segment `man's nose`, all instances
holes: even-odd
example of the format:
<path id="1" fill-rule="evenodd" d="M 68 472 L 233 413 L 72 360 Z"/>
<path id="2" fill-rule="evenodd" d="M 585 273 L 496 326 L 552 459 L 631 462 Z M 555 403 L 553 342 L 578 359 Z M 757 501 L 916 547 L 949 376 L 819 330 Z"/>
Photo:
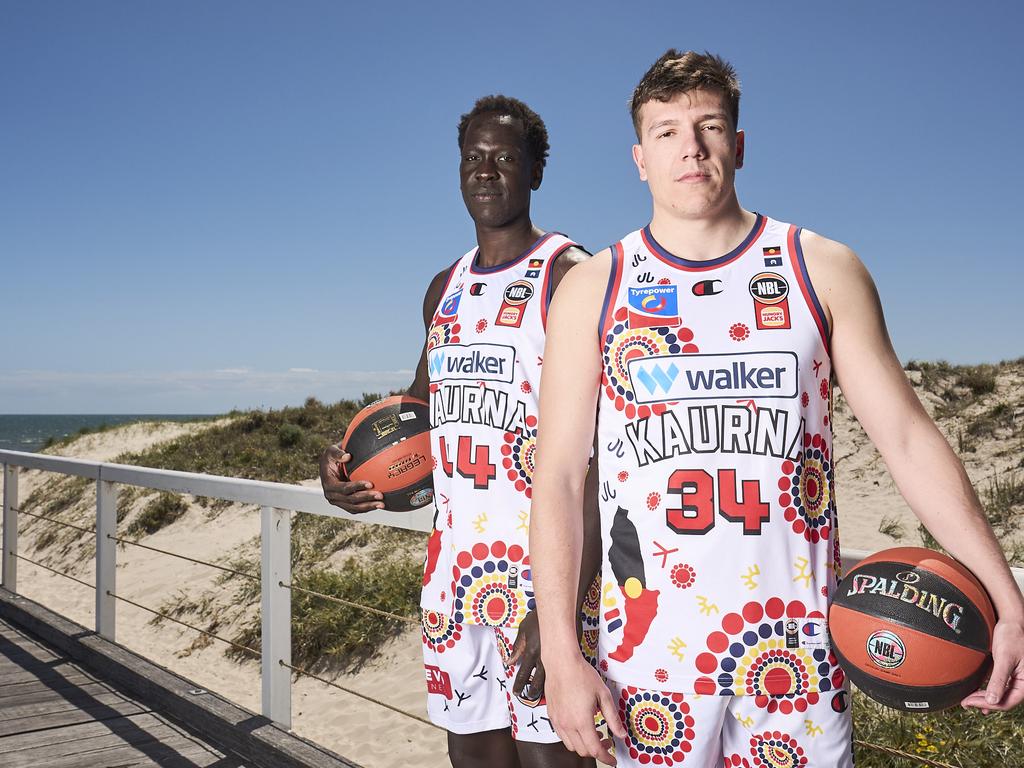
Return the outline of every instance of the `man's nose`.
<path id="1" fill-rule="evenodd" d="M 480 180 L 492 179 L 497 177 L 497 168 L 493 159 L 487 158 L 486 157 L 481 159 L 480 163 L 477 168 L 475 174 L 476 178 Z"/>
<path id="2" fill-rule="evenodd" d="M 704 136 L 699 129 L 683 133 L 683 140 L 680 148 L 681 154 L 683 159 L 696 159 L 701 160 L 705 159 L 707 155 L 705 146 L 703 140 Z"/>

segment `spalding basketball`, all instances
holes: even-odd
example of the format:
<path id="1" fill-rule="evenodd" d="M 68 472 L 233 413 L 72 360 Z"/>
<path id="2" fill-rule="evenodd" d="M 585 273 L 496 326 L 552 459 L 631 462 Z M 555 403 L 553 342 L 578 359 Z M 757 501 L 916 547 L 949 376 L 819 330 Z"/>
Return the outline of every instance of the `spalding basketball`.
<path id="1" fill-rule="evenodd" d="M 393 396 L 374 402 L 363 409 L 351 420 L 342 442 L 342 448 L 352 456 L 345 466 L 349 478 L 353 481 L 368 481 L 373 483 L 374 490 L 382 492 L 384 508 L 393 511 L 409 511 L 426 505 L 433 499 L 432 470 L 429 436 L 429 406 L 421 400 L 407 396 Z"/>
<path id="2" fill-rule="evenodd" d="M 907 547 L 883 550 L 858 563 L 839 584 L 829 612 L 828 627 L 834 653 L 851 681 L 868 696 L 894 709 L 925 712 L 950 708 L 979 688 L 988 671 L 995 612 L 986 591 L 970 571 L 947 555 L 921 548 Z"/>

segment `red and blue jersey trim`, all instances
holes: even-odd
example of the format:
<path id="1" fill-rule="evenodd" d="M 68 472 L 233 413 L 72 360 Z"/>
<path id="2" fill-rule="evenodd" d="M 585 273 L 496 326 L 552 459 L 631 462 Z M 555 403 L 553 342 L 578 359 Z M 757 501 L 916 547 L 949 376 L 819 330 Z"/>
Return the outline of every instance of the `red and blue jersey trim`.
<path id="1" fill-rule="evenodd" d="M 545 267 L 545 273 L 542 288 L 541 317 L 542 327 L 546 329 L 546 322 L 548 309 L 553 296 L 554 288 L 554 282 L 552 273 L 556 262 L 559 256 L 572 247 L 581 248 L 577 243 L 570 241 L 559 248 L 549 257 Z"/>
<path id="2" fill-rule="evenodd" d="M 640 231 L 643 241 L 648 250 L 661 260 L 671 266 L 688 271 L 705 271 L 723 266 L 737 259 L 744 254 L 763 232 L 767 222 L 767 218 L 757 213 L 753 227 L 745 238 L 738 246 L 728 253 L 720 257 L 706 261 L 699 261 L 682 258 L 671 253 L 658 243 L 651 232 L 649 224 Z"/>
<path id="3" fill-rule="evenodd" d="M 479 246 L 475 251 L 471 260 L 469 272 L 475 274 L 492 274 L 506 270 L 515 266 L 534 253 L 549 239 L 555 235 L 562 233 L 553 232 L 549 232 L 544 234 L 539 238 L 525 251 L 518 257 L 509 262 L 491 267 L 482 267 L 477 264 L 477 259 L 479 256 Z"/>
<path id="4" fill-rule="evenodd" d="M 621 241 L 611 246 L 611 265 L 606 292 L 603 302 L 598 333 L 599 349 L 603 350 L 605 333 L 611 324 L 610 320 L 611 313 L 614 308 L 614 299 L 618 294 L 623 272 L 623 247 Z"/>
<path id="5" fill-rule="evenodd" d="M 800 241 L 801 228 L 791 225 L 787 237 L 788 249 L 796 265 L 794 272 L 802 294 L 806 302 L 817 327 L 826 351 L 831 355 L 830 342 L 830 329 L 827 319 L 808 275 Z"/>

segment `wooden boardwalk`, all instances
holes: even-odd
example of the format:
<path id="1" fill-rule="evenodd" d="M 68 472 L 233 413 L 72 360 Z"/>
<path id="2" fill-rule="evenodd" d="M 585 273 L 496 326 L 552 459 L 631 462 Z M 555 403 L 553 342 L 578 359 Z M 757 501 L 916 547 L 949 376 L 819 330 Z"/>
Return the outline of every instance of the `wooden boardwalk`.
<path id="1" fill-rule="evenodd" d="M 139 766 L 158 766 L 162 768 L 246 768 L 240 760 L 213 747 L 153 709 L 124 694 L 19 629 L 0 619 L 0 765 L 4 768 L 132 768 Z"/>

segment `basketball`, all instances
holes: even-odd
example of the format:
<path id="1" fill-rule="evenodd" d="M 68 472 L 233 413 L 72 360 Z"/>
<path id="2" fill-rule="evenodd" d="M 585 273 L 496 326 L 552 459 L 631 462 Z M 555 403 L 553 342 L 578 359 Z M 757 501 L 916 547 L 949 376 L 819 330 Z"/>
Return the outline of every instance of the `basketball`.
<path id="1" fill-rule="evenodd" d="M 951 707 L 979 688 L 989 669 L 989 655 L 995 620 L 994 608 L 984 588 L 967 568 L 944 554 L 922 548 L 904 547 L 883 550 L 858 563 L 840 582 L 829 612 L 828 627 L 834 654 L 852 682 L 867 695 L 886 706 L 903 711 L 935 711 Z"/>
<path id="2" fill-rule="evenodd" d="M 345 468 L 350 481 L 371 481 L 375 489 L 383 494 L 384 509 L 395 511 L 409 511 L 427 505 L 433 499 L 432 470 L 429 435 L 429 406 L 421 400 L 407 396 L 392 396 L 377 401 L 360 410 L 350 422 L 341 444 L 351 457 Z"/>

